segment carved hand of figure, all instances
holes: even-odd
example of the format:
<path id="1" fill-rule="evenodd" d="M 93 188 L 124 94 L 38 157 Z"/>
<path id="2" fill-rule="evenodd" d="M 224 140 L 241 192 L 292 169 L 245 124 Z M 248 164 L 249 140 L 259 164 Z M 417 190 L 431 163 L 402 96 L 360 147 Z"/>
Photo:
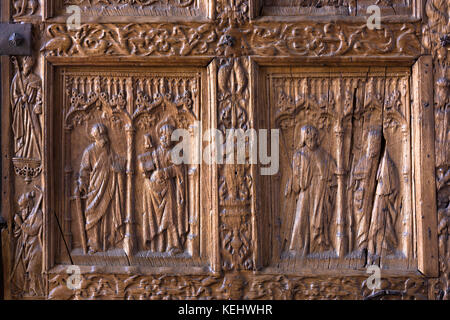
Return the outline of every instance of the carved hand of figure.
<path id="1" fill-rule="evenodd" d="M 152 177 L 152 181 L 160 182 L 165 181 L 165 174 L 164 170 L 157 170 L 152 174 L 151 179 Z"/>
<path id="2" fill-rule="evenodd" d="M 23 94 L 20 98 L 20 102 L 24 104 L 28 102 L 28 96 L 24 94 L 24 96 Z"/>
<path id="3" fill-rule="evenodd" d="M 22 148 L 24 145 L 23 139 L 21 136 L 18 140 L 17 144 L 18 148 Z"/>
<path id="4" fill-rule="evenodd" d="M 21 227 L 22 223 L 23 223 L 21 218 L 17 213 L 14 218 L 15 223 L 20 227 Z"/>
<path id="5" fill-rule="evenodd" d="M 40 101 L 38 102 L 37 102 L 33 109 L 34 113 L 39 114 L 43 113 L 42 112 L 42 105 Z"/>
<path id="6" fill-rule="evenodd" d="M 87 193 L 87 186 L 80 180 L 79 179 L 78 186 L 77 190 L 75 190 L 75 194 L 77 194 L 81 196 L 82 195 L 88 194 Z"/>

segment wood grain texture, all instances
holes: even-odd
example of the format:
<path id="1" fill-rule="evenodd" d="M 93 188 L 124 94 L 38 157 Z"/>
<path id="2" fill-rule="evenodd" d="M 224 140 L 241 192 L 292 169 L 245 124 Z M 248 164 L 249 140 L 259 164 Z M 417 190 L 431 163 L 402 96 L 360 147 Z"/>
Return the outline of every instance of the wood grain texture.
<path id="1" fill-rule="evenodd" d="M 413 113 L 414 150 L 415 168 L 415 194 L 417 230 L 418 239 L 419 239 L 417 250 L 418 256 L 419 270 L 426 275 L 434 277 L 438 276 L 437 241 L 437 216 L 435 187 L 434 176 L 435 169 L 434 148 L 434 116 L 431 102 L 433 97 L 432 80 L 432 61 L 430 56 L 419 57 L 419 59 L 413 67 L 413 78 L 417 77 L 417 81 L 413 82 L 414 102 Z"/>
<path id="2" fill-rule="evenodd" d="M 449 42 L 448 3 L 441 0 L 377 1 L 383 15 L 381 29 L 369 30 L 364 13 L 370 1 L 198 0 L 151 0 L 65 1 L 10 0 L 2 19 L 34 23 L 35 47 L 32 58 L 2 58 L 2 173 L 2 213 L 9 225 L 1 234 L 6 299 L 443 299 L 449 299 L 449 182 Z M 279 130 L 279 171 L 271 176 L 260 175 L 267 163 L 172 164 L 169 159 L 168 138 L 175 128 L 193 129 L 195 121 L 221 133 L 267 129 L 270 154 L 272 130 Z M 370 291 L 367 287 L 367 266 L 374 264 L 382 267 L 381 287 Z M 81 29 L 69 30 L 67 23 L 69 5 L 79 5 L 82 10 Z M 70 290 L 69 265 L 80 265 L 81 288 Z M 211 142 L 201 135 L 199 144 L 202 150 Z M 238 157 L 237 146 L 231 151 Z"/>

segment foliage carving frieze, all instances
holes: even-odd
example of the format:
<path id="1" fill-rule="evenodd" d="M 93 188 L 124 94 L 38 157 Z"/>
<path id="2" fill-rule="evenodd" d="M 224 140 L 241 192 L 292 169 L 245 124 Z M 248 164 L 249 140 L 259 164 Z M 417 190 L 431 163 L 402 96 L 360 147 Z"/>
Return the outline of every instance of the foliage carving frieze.
<path id="1" fill-rule="evenodd" d="M 68 276 L 61 274 L 50 277 L 49 299 L 65 300 L 69 299 L 78 300 L 103 299 L 149 300 L 160 299 L 194 299 L 198 300 L 233 299 L 255 300 L 266 299 L 286 300 L 295 299 L 309 300 L 332 299 L 351 299 L 384 300 L 396 299 L 409 300 L 425 300 L 427 289 L 427 282 L 422 279 L 414 277 L 392 277 L 382 281 L 380 289 L 368 290 L 366 285 L 364 276 L 338 277 L 325 277 L 270 275 L 253 275 L 246 273 L 238 273 L 232 272 L 222 276 L 186 276 L 158 275 L 150 276 L 118 274 L 114 275 L 82 274 L 80 288 L 76 290 L 68 289 L 67 284 L 70 280 Z"/>
<path id="2" fill-rule="evenodd" d="M 380 30 L 369 30 L 366 24 L 337 22 L 333 23 L 282 23 L 278 24 L 262 23 L 245 23 L 236 28 L 234 22 L 225 22 L 228 16 L 222 19 L 219 15 L 218 25 L 210 23 L 200 24 L 85 24 L 78 30 L 68 30 L 68 26 L 61 24 L 47 25 L 45 42 L 41 50 L 47 56 L 88 57 L 108 55 L 113 56 L 197 56 L 226 55 L 226 51 L 232 51 L 236 55 L 329 57 L 353 56 L 416 57 L 421 53 L 418 25 L 412 23 L 383 25 Z"/>

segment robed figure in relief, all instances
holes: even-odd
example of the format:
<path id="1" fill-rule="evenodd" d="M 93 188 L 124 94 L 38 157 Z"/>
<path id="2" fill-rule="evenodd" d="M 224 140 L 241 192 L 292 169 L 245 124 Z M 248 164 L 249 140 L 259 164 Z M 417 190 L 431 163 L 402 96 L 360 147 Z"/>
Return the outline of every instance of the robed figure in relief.
<path id="1" fill-rule="evenodd" d="M 80 193 L 85 196 L 86 200 L 85 205 L 85 225 L 88 244 L 90 254 L 100 251 L 104 251 L 117 246 L 120 241 L 124 238 L 123 225 L 123 213 L 124 193 L 122 172 L 124 167 L 123 160 L 112 150 L 109 139 L 107 129 L 104 125 L 100 123 L 93 125 L 90 134 L 94 142 L 87 147 L 84 151 L 81 162 L 78 183 Z"/>
<path id="2" fill-rule="evenodd" d="M 397 169 L 386 149 L 377 172 L 377 185 L 373 207 L 369 234 L 368 253 L 370 258 L 373 262 L 380 257 L 385 255 L 394 254 L 398 244 L 398 239 L 395 226 L 398 218 L 398 207 L 399 179 Z"/>
<path id="3" fill-rule="evenodd" d="M 160 144 L 154 151 L 147 152 L 139 156 L 139 163 L 140 169 L 144 176 L 143 205 L 143 238 L 145 246 L 154 252 L 166 252 L 170 254 L 182 253 L 188 230 L 188 217 L 185 210 L 185 177 L 184 166 L 181 164 L 177 165 L 172 162 L 171 154 L 172 146 L 171 136 L 174 128 L 168 121 L 159 128 Z M 151 144 L 150 137 L 147 135 L 146 140 L 147 149 L 149 149 Z"/>
<path id="4" fill-rule="evenodd" d="M 304 255 L 315 253 L 325 252 L 332 249 L 329 232 L 334 205 L 336 180 L 335 178 L 336 166 L 334 159 L 319 145 L 319 132 L 314 126 L 306 125 L 301 128 L 301 147 L 295 153 L 293 157 L 292 167 L 293 171 L 292 184 L 292 189 L 297 195 L 294 224 L 290 241 L 289 250 Z"/>
<path id="5" fill-rule="evenodd" d="M 14 156 L 18 158 L 41 160 L 41 126 L 39 116 L 42 112 L 42 91 L 40 78 L 32 72 L 34 65 L 34 61 L 32 57 L 25 57 L 22 70 L 19 69 L 19 65 L 17 59 L 13 59 L 17 71 L 12 81 L 10 94 L 12 110 L 12 128 L 14 139 Z"/>

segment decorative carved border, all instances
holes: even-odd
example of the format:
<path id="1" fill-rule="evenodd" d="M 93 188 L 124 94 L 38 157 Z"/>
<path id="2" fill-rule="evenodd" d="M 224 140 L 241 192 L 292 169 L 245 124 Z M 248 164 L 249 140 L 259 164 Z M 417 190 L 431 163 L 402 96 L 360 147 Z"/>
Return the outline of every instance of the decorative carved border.
<path id="1" fill-rule="evenodd" d="M 80 300 L 103 299 L 149 300 L 158 299 L 193 299 L 197 300 L 234 299 L 255 300 L 264 299 L 287 300 L 298 299 L 307 300 L 330 299 L 342 299 L 387 300 L 391 299 L 414 300 L 423 300 L 427 299 L 428 281 L 419 276 L 400 276 L 392 275 L 382 280 L 381 289 L 368 290 L 365 281 L 367 277 L 363 275 L 339 276 L 335 277 L 310 275 L 296 276 L 273 274 L 258 274 L 233 272 L 220 276 L 209 275 L 199 276 L 184 276 L 168 274 L 162 274 L 150 276 L 121 274 L 107 275 L 88 272 L 81 274 L 81 288 L 77 290 L 69 290 L 66 284 L 72 280 L 68 275 L 63 273 L 50 275 L 48 299 L 69 299 Z"/>
<path id="2" fill-rule="evenodd" d="M 234 28 L 228 24 L 224 27 L 212 23 L 196 24 L 129 24 L 83 24 L 79 30 L 69 30 L 66 24 L 46 24 L 45 39 L 41 49 L 45 56 L 72 57 L 119 56 L 124 57 L 171 56 L 212 56 L 247 55 L 265 57 L 309 57 L 313 58 L 330 57 L 334 58 L 343 57 L 362 58 L 373 57 L 414 59 L 421 54 L 420 35 L 420 23 L 398 23 L 386 24 L 379 30 L 368 30 L 366 23 L 342 22 L 286 23 L 275 24 L 265 23 L 247 23 Z"/>

